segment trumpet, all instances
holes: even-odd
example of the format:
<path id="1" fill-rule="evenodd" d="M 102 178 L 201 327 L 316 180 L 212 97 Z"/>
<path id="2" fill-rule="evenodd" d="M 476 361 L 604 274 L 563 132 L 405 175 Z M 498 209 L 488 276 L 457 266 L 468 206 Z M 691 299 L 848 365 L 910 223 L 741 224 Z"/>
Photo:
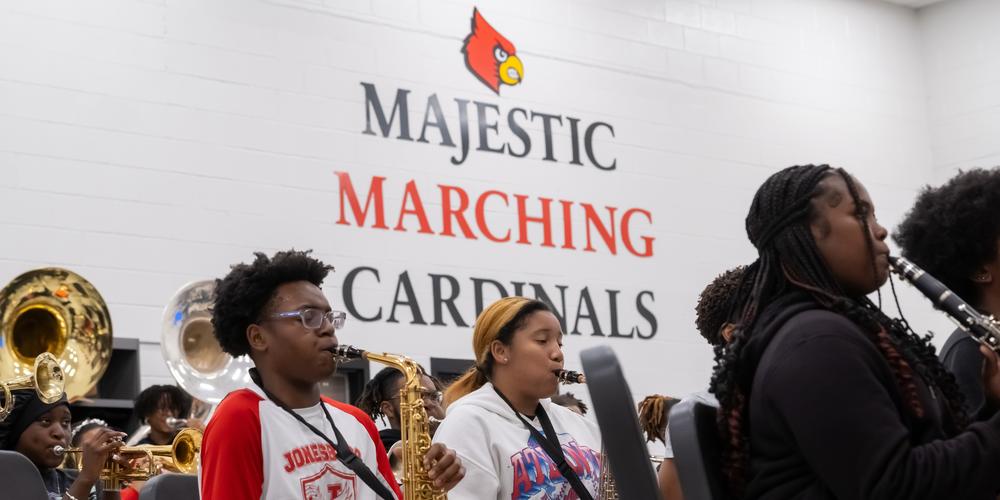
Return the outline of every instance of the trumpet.
<path id="1" fill-rule="evenodd" d="M 13 410 L 14 406 L 12 391 L 23 389 L 34 389 L 42 402 L 50 404 L 59 400 L 63 393 L 65 384 L 63 371 L 54 355 L 48 352 L 44 352 L 35 358 L 33 369 L 31 374 L 0 383 L 0 388 L 3 394 L 3 400 L 0 406 L 0 421 L 5 420 Z"/>
<path id="2" fill-rule="evenodd" d="M 145 481 L 165 470 L 187 474 L 195 474 L 199 465 L 202 434 L 200 430 L 188 428 L 181 431 L 174 439 L 171 445 L 122 446 L 105 463 L 100 475 L 105 490 L 118 489 L 122 481 Z M 61 456 L 78 453 L 82 457 L 83 448 L 66 448 L 57 445 L 53 450 L 54 455 Z M 144 469 L 133 470 L 120 464 L 122 460 L 132 460 L 146 458 Z M 76 463 L 82 464 L 82 459 Z"/>

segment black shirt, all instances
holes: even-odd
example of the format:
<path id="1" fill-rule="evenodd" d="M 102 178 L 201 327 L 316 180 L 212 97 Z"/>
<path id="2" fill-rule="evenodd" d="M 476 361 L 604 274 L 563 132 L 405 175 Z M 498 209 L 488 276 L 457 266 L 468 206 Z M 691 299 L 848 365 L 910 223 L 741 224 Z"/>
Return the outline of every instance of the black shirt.
<path id="1" fill-rule="evenodd" d="M 382 442 L 387 453 L 392 445 L 401 440 L 401 430 L 397 429 L 384 429 L 379 431 L 379 436 Z"/>
<path id="2" fill-rule="evenodd" d="M 1000 416 L 969 426 L 966 431 L 948 440 L 943 430 L 946 416 L 943 398 L 913 374 L 925 415 L 921 418 L 912 417 L 889 366 L 874 343 L 853 322 L 829 310 L 815 309 L 798 313 L 785 321 L 764 351 L 754 376 L 749 406 L 751 463 L 746 499 L 932 499 L 995 500 L 1000 487 Z"/>
<path id="3" fill-rule="evenodd" d="M 963 330 L 957 328 L 947 340 L 940 354 L 940 358 L 946 369 L 954 375 L 961 391 L 965 397 L 967 413 L 975 420 L 986 420 L 996 412 L 996 408 L 987 404 L 983 382 L 983 372 L 985 360 L 979 350 L 980 343 Z"/>
<path id="4" fill-rule="evenodd" d="M 45 469 L 39 472 L 44 485 L 47 491 L 49 500 L 62 500 L 78 476 L 78 471 L 73 469 Z M 99 498 L 100 484 L 99 480 L 91 490 L 88 500 L 96 500 Z"/>

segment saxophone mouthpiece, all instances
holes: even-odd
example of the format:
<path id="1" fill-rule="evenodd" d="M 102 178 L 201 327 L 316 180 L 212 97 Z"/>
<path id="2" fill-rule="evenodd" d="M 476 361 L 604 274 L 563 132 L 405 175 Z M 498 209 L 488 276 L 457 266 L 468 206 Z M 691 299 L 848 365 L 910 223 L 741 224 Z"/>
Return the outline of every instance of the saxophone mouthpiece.
<path id="1" fill-rule="evenodd" d="M 579 384 L 586 383 L 586 377 L 581 373 L 569 370 L 558 370 L 554 372 L 557 377 L 561 383 L 566 384 Z"/>
<path id="2" fill-rule="evenodd" d="M 329 350 L 337 362 L 345 362 L 354 359 L 364 358 L 365 351 L 356 348 L 350 345 L 339 345 L 328 349 Z"/>

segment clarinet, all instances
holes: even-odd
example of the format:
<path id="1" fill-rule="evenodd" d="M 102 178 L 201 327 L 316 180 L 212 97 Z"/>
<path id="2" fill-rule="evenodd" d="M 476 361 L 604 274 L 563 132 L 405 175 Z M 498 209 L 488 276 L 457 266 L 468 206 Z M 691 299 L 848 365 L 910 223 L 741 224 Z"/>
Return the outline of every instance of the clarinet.
<path id="1" fill-rule="evenodd" d="M 935 308 L 944 311 L 963 330 L 969 334 L 975 339 L 995 352 L 1000 353 L 1000 323 L 991 315 L 985 315 L 979 312 L 935 278 L 910 261 L 902 257 L 889 256 L 889 263 L 894 272 L 921 292 L 932 302 Z"/>

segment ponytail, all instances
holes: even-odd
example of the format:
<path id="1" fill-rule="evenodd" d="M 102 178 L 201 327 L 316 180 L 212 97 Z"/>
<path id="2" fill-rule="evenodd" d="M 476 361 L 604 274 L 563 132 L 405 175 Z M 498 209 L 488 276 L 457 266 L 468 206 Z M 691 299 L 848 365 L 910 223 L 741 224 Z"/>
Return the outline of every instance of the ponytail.
<path id="1" fill-rule="evenodd" d="M 444 403 L 445 407 L 464 396 L 480 388 L 490 381 L 494 361 L 491 354 L 491 346 L 494 340 L 509 345 L 514 334 L 522 325 L 529 314 L 539 311 L 551 311 L 550 307 L 543 301 L 514 296 L 503 298 L 493 303 L 481 312 L 475 323 L 473 334 L 473 348 L 476 358 L 475 364 L 461 376 L 449 385 L 444 394 Z"/>

